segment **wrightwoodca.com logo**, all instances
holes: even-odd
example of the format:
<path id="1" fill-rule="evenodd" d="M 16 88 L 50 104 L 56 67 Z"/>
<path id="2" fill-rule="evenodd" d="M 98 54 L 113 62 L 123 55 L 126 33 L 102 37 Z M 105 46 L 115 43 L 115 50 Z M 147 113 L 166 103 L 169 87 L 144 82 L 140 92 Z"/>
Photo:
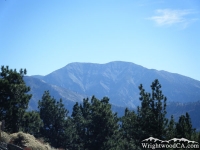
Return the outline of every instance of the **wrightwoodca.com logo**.
<path id="1" fill-rule="evenodd" d="M 150 138 L 145 139 L 141 142 L 142 148 L 153 149 L 171 148 L 175 148 L 180 149 L 180 148 L 185 149 L 191 148 L 195 149 L 199 149 L 199 143 L 195 141 L 191 141 L 185 138 L 175 138 L 168 140 L 161 140 L 157 138 L 152 137 L 148 137 Z"/>

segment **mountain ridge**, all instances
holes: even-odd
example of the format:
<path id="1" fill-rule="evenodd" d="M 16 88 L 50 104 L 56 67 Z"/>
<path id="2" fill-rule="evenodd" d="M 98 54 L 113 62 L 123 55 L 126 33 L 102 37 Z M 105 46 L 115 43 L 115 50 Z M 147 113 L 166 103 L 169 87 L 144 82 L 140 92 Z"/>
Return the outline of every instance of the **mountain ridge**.
<path id="1" fill-rule="evenodd" d="M 102 99 L 105 95 L 109 98 L 112 105 L 112 110 L 118 113 L 119 117 L 124 115 L 125 106 L 132 110 L 136 110 L 136 107 L 140 105 L 139 96 L 139 91 L 138 87 L 141 83 L 146 91 L 147 92 L 151 92 L 150 84 L 157 78 L 162 86 L 161 90 L 167 98 L 167 116 L 169 119 L 171 115 L 174 115 L 175 120 L 179 120 L 178 119 L 180 115 L 185 115 L 185 112 L 188 112 L 191 116 L 192 121 L 195 127 L 199 130 L 199 115 L 200 97 L 200 81 L 175 73 L 171 73 L 163 70 L 159 71 L 155 69 L 148 69 L 139 65 L 128 62 L 114 61 L 116 62 L 112 62 L 104 64 L 82 63 L 71 63 L 62 68 L 56 70 L 49 74 L 45 76 L 35 75 L 37 76 L 29 76 L 25 77 L 25 83 L 32 88 L 30 92 L 33 96 L 30 102 L 29 109 L 36 109 L 38 100 L 42 98 L 42 95 L 45 90 L 49 90 L 51 95 L 57 100 L 62 98 L 64 104 L 71 114 L 73 106 L 76 102 L 82 103 L 83 98 L 89 98 L 93 95 L 99 99 Z"/>
<path id="2" fill-rule="evenodd" d="M 54 85 L 74 91 L 80 94 L 87 95 L 89 96 L 94 95 L 100 98 L 104 96 L 108 96 L 113 104 L 120 106 L 135 107 L 140 103 L 138 99 L 139 98 L 139 94 L 138 86 L 142 83 L 147 92 L 151 91 L 150 86 L 152 82 L 157 78 L 161 83 L 164 95 L 168 98 L 169 101 L 184 102 L 195 101 L 199 100 L 200 94 L 200 81 L 184 76 L 180 75 L 176 73 L 172 73 L 164 71 L 160 71 L 153 69 L 148 69 L 142 66 L 130 62 L 116 61 L 104 64 L 88 63 L 71 63 L 43 77 L 39 76 L 40 77 L 34 76 L 37 78 L 39 78 L 48 83 Z"/>

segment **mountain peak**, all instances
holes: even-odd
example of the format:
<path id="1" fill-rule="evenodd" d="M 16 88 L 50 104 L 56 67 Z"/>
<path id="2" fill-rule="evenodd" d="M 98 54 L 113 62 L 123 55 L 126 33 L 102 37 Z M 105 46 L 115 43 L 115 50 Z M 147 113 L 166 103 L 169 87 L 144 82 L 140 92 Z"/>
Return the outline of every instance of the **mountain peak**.
<path id="1" fill-rule="evenodd" d="M 156 79 L 157 79 L 161 82 L 163 94 L 168 98 L 168 101 L 184 102 L 195 101 L 199 100 L 200 96 L 200 82 L 187 77 L 181 75 L 153 69 L 148 69 L 130 62 L 114 61 L 103 64 L 91 63 L 85 63 L 77 62 L 71 63 L 62 68 L 55 71 L 41 78 L 46 82 L 66 89 L 74 91 L 78 93 L 90 96 L 94 95 L 101 99 L 103 96 L 107 96 L 110 98 L 110 102 L 118 106 L 135 107 L 139 104 L 139 92 L 138 85 L 142 84 L 147 92 L 151 92 L 150 84 Z"/>

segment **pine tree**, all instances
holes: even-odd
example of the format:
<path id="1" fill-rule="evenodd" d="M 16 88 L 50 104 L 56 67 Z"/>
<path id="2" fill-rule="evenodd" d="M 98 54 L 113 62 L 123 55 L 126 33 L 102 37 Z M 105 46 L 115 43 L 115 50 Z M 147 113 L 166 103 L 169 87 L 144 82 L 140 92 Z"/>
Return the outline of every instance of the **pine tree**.
<path id="1" fill-rule="evenodd" d="M 40 114 L 40 118 L 42 119 L 43 123 L 43 127 L 41 127 L 41 130 L 40 130 L 43 137 L 47 139 L 45 140 L 50 143 L 51 143 L 51 145 L 57 148 L 58 148 L 64 145 L 63 140 L 65 132 L 66 118 L 67 118 L 68 110 L 66 109 L 65 108 L 61 98 L 60 101 L 56 101 L 55 99 L 50 96 L 49 91 L 45 91 L 42 97 L 42 100 L 39 100 L 38 105 L 39 112 Z"/>
<path id="2" fill-rule="evenodd" d="M 121 129 L 123 140 L 123 149 L 130 150 L 136 149 L 136 147 L 135 143 L 137 143 L 137 127 L 136 129 L 137 123 L 137 116 L 134 111 L 130 111 L 127 107 L 125 110 L 125 114 L 121 119 Z"/>
<path id="3" fill-rule="evenodd" d="M 161 86 L 158 80 L 157 79 L 153 82 L 152 83 L 151 87 L 152 91 L 151 94 L 144 91 L 142 84 L 139 87 L 140 93 L 141 107 L 138 107 L 137 115 L 138 129 L 138 135 L 137 139 L 141 140 L 140 141 L 151 136 L 156 138 L 163 139 L 166 137 L 166 128 L 168 121 L 169 120 L 165 117 L 166 113 L 166 102 L 167 98 L 163 95 L 161 89 L 160 91 Z"/>
<path id="4" fill-rule="evenodd" d="M 83 115 L 81 109 L 81 108 L 78 103 L 77 101 L 73 108 L 72 115 L 71 114 L 72 118 L 73 124 L 75 127 L 75 133 L 73 138 L 72 147 L 75 150 L 79 150 L 84 148 L 84 144 L 85 132 L 86 128 L 85 123 L 85 118 L 84 120 Z M 83 101 L 85 101 L 84 99 Z"/>
<path id="5" fill-rule="evenodd" d="M 21 130 L 26 133 L 28 133 L 35 136 L 36 137 L 40 136 L 40 129 L 43 125 L 42 121 L 40 117 L 39 112 L 35 111 L 28 111 L 30 112 L 25 112 L 25 114 L 24 114 L 22 123 Z"/>
<path id="6" fill-rule="evenodd" d="M 101 100 L 100 101 L 93 96 L 91 100 L 91 119 L 92 121 L 89 128 L 90 132 L 90 141 L 91 139 L 90 149 L 100 150 L 113 149 L 118 149 L 120 148 L 118 144 L 119 144 L 120 140 L 119 127 L 118 122 L 119 120 L 116 113 L 113 113 L 111 109 L 111 105 L 109 103 L 109 99 L 106 97 L 105 97 Z"/>
<path id="7" fill-rule="evenodd" d="M 14 70 L 10 69 L 9 69 L 8 65 L 7 67 L 1 66 L 0 78 L 0 119 L 2 120 L 4 119 L 6 123 L 5 122 L 5 127 L 6 131 L 11 133 L 18 132 L 20 128 L 23 118 L 25 111 L 28 107 L 29 100 L 30 100 L 32 95 L 30 94 L 26 94 L 30 91 L 30 87 L 27 87 L 23 79 L 24 75 L 26 75 L 26 69 L 22 70 L 21 68 L 19 72 L 17 72 L 15 68 Z"/>
<path id="8" fill-rule="evenodd" d="M 78 105 L 78 102 L 74 105 L 72 114 L 72 118 L 76 127 L 76 130 L 78 135 L 78 139 L 76 139 L 78 145 L 75 149 L 93 150 L 93 149 L 98 150 L 115 149 L 119 149 L 119 138 L 120 140 L 119 131 L 119 127 L 118 123 L 119 119 L 118 120 L 117 114 L 114 114 L 111 109 L 111 105 L 109 104 L 109 100 L 106 96 L 101 100 L 99 100 L 93 96 L 90 101 L 90 103 L 88 98 L 83 100 L 83 104 Z"/>
<path id="9" fill-rule="evenodd" d="M 77 144 L 78 135 L 76 131 L 76 127 L 75 126 L 72 118 L 68 116 L 66 119 L 65 123 L 64 132 L 64 133 L 61 144 L 60 146 L 65 149 L 72 150 L 80 150 L 81 148 L 82 147 L 78 145 L 80 144 Z"/>
<path id="10" fill-rule="evenodd" d="M 91 141 L 91 137 L 90 126 L 92 123 L 92 119 L 91 115 L 92 117 L 91 106 L 91 101 L 90 103 L 89 98 L 85 98 L 87 99 L 83 99 L 83 103 L 79 105 L 81 106 L 80 107 L 83 119 L 82 128 L 83 126 L 81 134 L 79 134 L 84 144 L 84 149 L 88 149 L 88 147 L 90 147 L 92 139 Z"/>
<path id="11" fill-rule="evenodd" d="M 200 144 L 200 132 L 198 132 L 197 142 Z"/>
<path id="12" fill-rule="evenodd" d="M 192 125 L 190 117 L 188 113 L 187 112 L 185 116 L 183 115 L 180 116 L 179 119 L 178 123 L 176 125 L 176 134 L 178 138 L 184 138 L 191 139 L 192 135 L 195 131 L 197 129 L 193 128 L 192 129 Z"/>
<path id="13" fill-rule="evenodd" d="M 167 128 L 166 139 L 168 140 L 173 138 L 176 137 L 175 132 L 176 132 L 175 127 L 176 123 L 175 123 L 173 115 L 172 115 L 168 125 Z"/>

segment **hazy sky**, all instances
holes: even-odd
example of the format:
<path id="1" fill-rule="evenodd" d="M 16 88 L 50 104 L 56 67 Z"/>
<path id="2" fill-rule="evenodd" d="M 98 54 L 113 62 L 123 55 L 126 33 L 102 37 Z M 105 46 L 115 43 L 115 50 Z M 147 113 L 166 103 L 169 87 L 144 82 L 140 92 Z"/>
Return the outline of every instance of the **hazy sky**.
<path id="1" fill-rule="evenodd" d="M 0 0 L 0 65 L 7 65 L 13 69 L 27 68 L 28 75 L 45 75 L 66 65 L 73 62 L 81 62 L 104 63 L 118 60 L 132 62 L 143 66 L 150 69 L 163 70 L 184 75 L 196 79 L 200 81 L 200 0 L 58 0 Z"/>

